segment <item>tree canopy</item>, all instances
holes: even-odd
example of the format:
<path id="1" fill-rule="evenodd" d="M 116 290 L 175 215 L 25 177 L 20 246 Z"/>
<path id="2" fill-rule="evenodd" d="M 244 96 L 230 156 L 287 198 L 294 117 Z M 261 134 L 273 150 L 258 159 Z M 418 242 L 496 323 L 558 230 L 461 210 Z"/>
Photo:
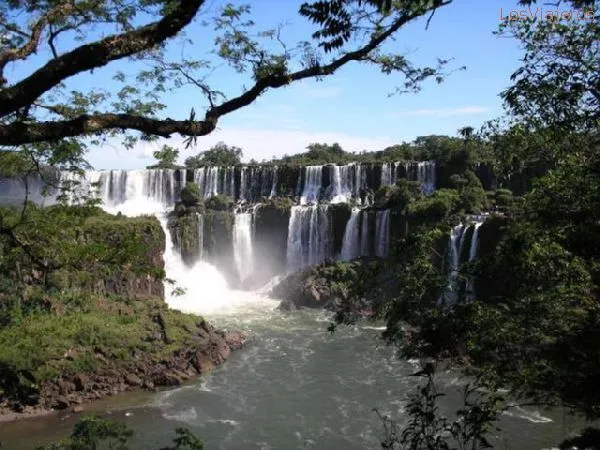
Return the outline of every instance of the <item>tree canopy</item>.
<path id="1" fill-rule="evenodd" d="M 150 168 L 173 168 L 175 165 L 179 155 L 179 150 L 167 145 L 164 145 L 161 149 L 153 152 L 153 157 L 157 160 L 157 164 L 153 166 L 150 166 Z"/>
<path id="2" fill-rule="evenodd" d="M 214 146 L 207 150 L 199 153 L 198 155 L 189 157 L 185 160 L 185 166 L 192 169 L 204 166 L 232 166 L 239 165 L 243 156 L 243 150 L 237 147 L 228 145 L 223 142 L 219 142 Z"/>

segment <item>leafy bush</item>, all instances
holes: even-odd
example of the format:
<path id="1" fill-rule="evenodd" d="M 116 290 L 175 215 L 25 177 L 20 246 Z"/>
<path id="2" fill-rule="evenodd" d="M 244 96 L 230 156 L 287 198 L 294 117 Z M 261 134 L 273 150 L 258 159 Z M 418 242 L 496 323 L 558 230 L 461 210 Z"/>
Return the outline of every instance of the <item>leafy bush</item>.
<path id="1" fill-rule="evenodd" d="M 202 198 L 199 186 L 195 183 L 188 182 L 185 186 L 181 191 L 181 200 L 184 206 L 189 207 L 194 206 L 198 204 L 202 201 Z"/>
<path id="2" fill-rule="evenodd" d="M 217 195 L 211 197 L 206 200 L 205 205 L 207 209 L 218 211 L 224 211 L 228 210 L 232 207 L 233 203 L 229 197 L 221 195 Z"/>
<path id="3" fill-rule="evenodd" d="M 458 191 L 451 189 L 441 189 L 436 191 L 430 196 L 421 198 L 409 204 L 408 210 L 411 223 L 419 224 L 434 224 L 439 222 L 450 216 L 451 212 L 455 212 L 460 202 L 460 197 Z"/>
<path id="4" fill-rule="evenodd" d="M 460 208 L 469 213 L 480 213 L 487 209 L 488 205 L 486 192 L 480 187 L 468 186 L 461 191 L 460 198 Z"/>
<path id="5" fill-rule="evenodd" d="M 109 419 L 103 419 L 96 416 L 89 416 L 81 419 L 76 423 L 70 438 L 66 439 L 59 443 L 43 447 L 38 447 L 37 450 L 97 450 L 103 448 L 107 448 L 115 450 L 129 450 L 128 442 L 133 435 L 133 431 L 128 428 L 124 423 Z M 187 429 L 181 428 L 177 428 L 175 431 L 176 436 L 173 440 L 173 446 L 164 447 L 159 450 L 203 450 L 203 442 Z"/>

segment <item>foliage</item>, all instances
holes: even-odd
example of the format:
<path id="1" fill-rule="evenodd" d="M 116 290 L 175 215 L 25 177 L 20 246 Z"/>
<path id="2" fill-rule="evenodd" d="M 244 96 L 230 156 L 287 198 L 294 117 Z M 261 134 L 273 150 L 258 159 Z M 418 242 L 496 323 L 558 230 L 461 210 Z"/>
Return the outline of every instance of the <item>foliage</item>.
<path id="1" fill-rule="evenodd" d="M 164 447 L 159 450 L 202 450 L 204 447 L 202 441 L 187 429 L 183 428 L 176 428 L 175 432 L 176 434 L 176 438 L 174 438 L 174 446 Z"/>
<path id="2" fill-rule="evenodd" d="M 84 281 L 86 276 L 90 279 L 120 270 L 128 263 L 134 272 L 161 276 L 148 258 L 149 248 L 155 251 L 163 247 L 161 240 L 164 236 L 159 224 L 154 218 L 143 217 L 132 219 L 110 215 L 93 206 L 68 206 L 60 204 L 43 208 L 28 202 L 20 208 L 12 207 L 0 207 L 0 244 L 4 258 L 0 262 L 0 271 L 12 278 L 17 285 L 21 284 L 25 276 L 39 284 L 61 287 L 55 284 L 62 278 L 61 273 L 67 271 Z M 70 281 L 76 282 L 71 276 Z"/>
<path id="3" fill-rule="evenodd" d="M 187 168 L 194 169 L 205 166 L 235 166 L 241 164 L 241 159 L 243 156 L 243 150 L 234 146 L 229 146 L 223 142 L 220 142 L 211 148 L 198 154 L 199 155 L 188 157 L 185 161 L 185 165 Z"/>
<path id="4" fill-rule="evenodd" d="M 386 53 L 380 48 L 409 23 L 451 3 L 443 0 L 413 2 L 381 0 L 318 1 L 301 3 L 297 14 L 312 24 L 314 31 L 297 42 L 283 41 L 282 25 L 261 30 L 252 19 L 251 6 L 224 4 L 213 17 L 208 16 L 210 5 L 201 0 L 137 0 L 130 2 L 111 0 L 101 4 L 85 3 L 76 7 L 68 3 L 22 1 L 3 3 L 0 9 L 0 144 L 20 151 L 26 145 L 46 142 L 61 146 L 68 141 L 71 155 L 80 152 L 87 137 L 96 145 L 111 137 L 122 136 L 126 146 L 133 146 L 137 140 L 153 140 L 178 134 L 186 137 L 187 146 L 196 142 L 196 137 L 213 133 L 220 118 L 252 103 L 269 89 L 276 89 L 304 79 L 322 79 L 355 60 L 371 64 L 386 74 L 399 73 L 404 79 L 397 92 L 417 92 L 425 80 L 443 81 L 448 60 L 438 60 L 429 66 L 417 67 L 403 55 Z M 200 100 L 189 106 L 189 115 L 175 119 L 160 117 L 169 94 L 182 88 L 198 90 Z M 214 71 L 228 69 L 239 75 L 242 89 L 238 95 L 225 95 L 206 81 Z M 105 68 L 114 81 L 102 89 L 77 87 L 98 83 L 72 84 L 70 79 L 79 75 L 89 80 L 95 69 Z M 213 38 L 214 50 L 203 58 L 177 49 L 184 44 L 193 48 L 196 35 L 204 42 L 209 35 Z M 204 14 L 205 20 L 191 24 Z M 204 110 L 197 116 L 194 107 Z M 102 33 L 97 32 L 98 25 L 102 26 Z M 47 45 L 48 52 L 39 51 Z"/>
<path id="5" fill-rule="evenodd" d="M 28 314 L 18 322 L 3 327 L 0 331 L 0 341 L 2 345 L 0 360 L 5 377 L 14 373 L 18 379 L 3 378 L 0 388 L 4 396 L 16 401 L 28 401 L 25 395 L 28 386 L 37 388 L 42 381 L 62 375 L 74 375 L 80 373 L 93 373 L 106 365 L 104 358 L 108 358 L 113 366 L 127 368 L 142 354 L 147 358 L 164 358 L 186 345 L 191 337 L 190 329 L 200 319 L 196 316 L 188 315 L 169 310 L 159 299 L 128 300 L 118 297 L 105 297 L 81 294 L 73 297 L 53 295 L 52 300 L 53 310 Z M 170 340 L 165 342 L 155 336 L 161 336 L 161 328 L 154 318 L 161 314 Z"/>
<path id="6" fill-rule="evenodd" d="M 195 183 L 188 182 L 181 191 L 180 196 L 182 202 L 184 206 L 189 207 L 195 206 L 202 202 L 202 197 L 199 186 Z"/>
<path id="7" fill-rule="evenodd" d="M 38 448 L 38 450 L 97 450 L 104 447 L 103 442 L 111 449 L 118 450 L 127 450 L 126 444 L 133 434 L 123 423 L 117 421 L 101 419 L 94 416 L 89 416 L 81 419 L 76 423 L 71 438 L 62 443 Z"/>
<path id="8" fill-rule="evenodd" d="M 600 86 L 598 76 L 600 72 L 600 49 L 598 45 L 600 38 L 600 27 L 597 20 L 598 11 L 591 7 L 583 10 L 582 14 L 588 16 L 583 20 L 540 20 L 533 23 L 526 21 L 507 22 L 500 28 L 500 33 L 511 34 L 523 43 L 526 50 L 522 65 L 512 76 L 513 85 L 503 92 L 502 96 L 512 116 L 517 119 L 523 118 L 526 124 L 536 129 L 546 127 L 551 123 L 553 133 L 566 132 L 579 132 L 597 128 L 600 117 Z M 590 2 L 596 6 L 598 2 Z"/>
<path id="9" fill-rule="evenodd" d="M 156 165 L 151 166 L 147 167 L 150 169 L 154 168 L 161 169 L 171 169 L 175 167 L 177 160 L 179 156 L 179 150 L 173 148 L 167 145 L 163 145 L 162 149 L 153 152 L 153 157 L 158 161 Z"/>
<path id="10" fill-rule="evenodd" d="M 480 450 L 493 447 L 488 440 L 488 434 L 493 430 L 501 409 L 502 398 L 496 395 L 483 394 L 476 386 L 468 384 L 463 389 L 463 406 L 456 413 L 456 418 L 452 421 L 440 414 L 439 399 L 445 395 L 438 392 L 433 373 L 427 371 L 427 367 L 419 374 L 427 378 L 425 385 L 417 387 L 417 392 L 410 396 L 406 411 L 409 420 L 402 430 L 398 430 L 398 425 L 393 420 L 378 413 L 384 425 L 384 436 L 380 446 L 384 449 L 393 450 Z"/>
<path id="11" fill-rule="evenodd" d="M 219 211 L 226 211 L 231 209 L 233 202 L 229 197 L 222 195 L 216 195 L 207 199 L 205 203 L 206 208 L 210 210 Z"/>
<path id="12" fill-rule="evenodd" d="M 448 217 L 452 212 L 456 211 L 461 201 L 459 193 L 455 190 L 451 189 L 437 189 L 431 196 L 421 197 L 408 205 L 409 221 L 418 225 L 427 223 L 432 224 L 438 223 Z"/>
<path id="13" fill-rule="evenodd" d="M 406 179 L 402 178 L 398 180 L 397 185 L 389 186 L 382 186 L 375 192 L 375 196 L 374 198 L 376 206 L 396 207 L 402 210 L 408 206 L 413 201 L 421 197 L 421 188 L 420 183 L 407 181 Z"/>
<path id="14" fill-rule="evenodd" d="M 128 442 L 133 435 L 133 431 L 128 428 L 124 423 L 115 420 L 107 419 L 103 419 L 96 416 L 82 417 L 76 424 L 70 438 L 60 443 L 38 448 L 37 450 L 97 450 L 101 448 L 109 448 L 112 450 L 129 450 Z M 177 428 L 175 431 L 176 436 L 173 440 L 173 446 L 164 447 L 159 450 L 203 450 L 203 442 L 187 429 L 181 428 Z"/>

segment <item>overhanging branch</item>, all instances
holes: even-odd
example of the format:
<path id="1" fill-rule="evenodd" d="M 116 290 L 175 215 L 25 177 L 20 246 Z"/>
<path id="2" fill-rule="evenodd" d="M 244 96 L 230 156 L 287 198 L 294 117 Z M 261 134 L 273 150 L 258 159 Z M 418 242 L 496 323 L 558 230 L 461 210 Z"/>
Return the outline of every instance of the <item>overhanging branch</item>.
<path id="1" fill-rule="evenodd" d="M 68 137 L 82 136 L 101 133 L 108 130 L 123 129 L 136 130 L 148 135 L 168 137 L 175 133 L 185 136 L 203 136 L 213 132 L 220 117 L 249 105 L 270 88 L 278 88 L 303 79 L 331 75 L 343 66 L 352 61 L 367 61 L 370 54 L 407 23 L 439 7 L 450 4 L 453 0 L 435 0 L 429 8 L 410 13 L 406 12 L 396 18 L 385 31 L 373 36 L 362 48 L 346 53 L 324 65 L 315 65 L 299 71 L 285 74 L 273 74 L 259 79 L 254 86 L 242 94 L 217 106 L 210 106 L 203 121 L 184 120 L 178 121 L 168 119 L 162 120 L 126 114 L 107 114 L 83 115 L 73 119 L 61 121 L 33 122 L 17 122 L 0 126 L 0 145 L 13 146 L 36 142 L 53 141 Z M 189 0 L 175 12 L 156 23 L 123 35 L 114 36 L 90 45 L 82 47 L 57 59 L 13 87 L 0 93 L 0 116 L 14 110 L 6 107 L 2 102 L 7 92 L 14 94 L 39 78 L 47 84 L 48 71 L 52 72 L 52 68 L 47 68 L 56 62 L 60 70 L 76 73 L 80 72 L 83 65 L 87 68 L 98 67 L 107 63 L 106 58 L 117 59 L 136 53 L 148 47 L 150 42 L 161 42 L 165 37 L 165 33 L 176 34 L 165 23 L 183 28 L 185 19 L 189 22 L 204 0 Z M 18 104 L 24 106 L 31 104 L 39 96 L 40 87 L 33 94 L 24 91 L 8 101 L 13 105 Z M 144 43 L 135 43 L 123 42 L 123 36 L 135 34 Z M 78 68 L 68 70 L 62 67 L 68 61 L 74 61 Z M 51 78 L 58 82 L 65 77 L 54 74 Z M 89 61 L 85 58 L 100 56 L 106 60 L 97 59 Z M 157 32 L 163 33 L 161 39 L 156 36 Z M 115 48 L 115 42 L 120 42 L 121 47 Z M 32 99 L 30 103 L 26 102 L 23 98 Z M 182 9 L 186 11 L 189 17 L 182 13 Z M 179 14 L 177 20 L 171 16 Z M 189 7 L 193 2 L 196 7 Z"/>
<path id="2" fill-rule="evenodd" d="M 43 122 L 21 122 L 0 126 L 0 145 L 13 146 L 36 142 L 53 141 L 68 137 L 82 136 L 100 133 L 108 130 L 119 129 L 125 129 L 136 130 L 148 135 L 168 137 L 176 133 L 187 136 L 205 136 L 214 130 L 217 122 L 205 121 L 191 121 L 161 120 L 125 114 L 98 114 L 96 115 L 83 115 L 71 120 Z"/>
<path id="3" fill-rule="evenodd" d="M 56 86 L 65 79 L 82 72 L 104 66 L 109 62 L 130 56 L 151 48 L 174 36 L 183 28 L 190 23 L 205 0 L 180 0 L 179 5 L 169 14 L 160 20 L 128 32 L 111 36 L 96 42 L 81 46 L 49 62 L 28 77 L 10 87 L 0 90 L 0 117 L 3 117 L 31 104 L 43 94 Z"/>

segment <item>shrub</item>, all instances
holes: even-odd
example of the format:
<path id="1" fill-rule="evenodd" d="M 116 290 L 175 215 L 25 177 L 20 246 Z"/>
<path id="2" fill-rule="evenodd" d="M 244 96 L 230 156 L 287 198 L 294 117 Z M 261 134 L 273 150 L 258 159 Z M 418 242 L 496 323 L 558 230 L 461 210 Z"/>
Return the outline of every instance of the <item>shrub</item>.
<path id="1" fill-rule="evenodd" d="M 211 209 L 217 211 L 226 211 L 231 207 L 232 203 L 231 199 L 228 197 L 220 195 L 215 195 L 217 196 L 213 196 L 206 200 L 206 208 Z"/>
<path id="2" fill-rule="evenodd" d="M 188 182 L 185 186 L 181 191 L 181 200 L 183 204 L 187 207 L 195 206 L 200 203 L 202 199 L 200 189 L 198 185 L 194 183 Z"/>
<path id="3" fill-rule="evenodd" d="M 436 223 L 448 217 L 452 212 L 456 210 L 460 202 L 460 197 L 457 191 L 452 189 L 440 189 L 430 196 L 419 199 L 409 205 L 409 214 L 412 220 L 418 224 L 431 223 Z"/>
<path id="4" fill-rule="evenodd" d="M 486 209 L 487 209 L 487 197 L 485 191 L 481 187 L 469 186 L 462 190 L 460 197 L 460 207 L 466 212 L 475 213 L 479 213 Z"/>

